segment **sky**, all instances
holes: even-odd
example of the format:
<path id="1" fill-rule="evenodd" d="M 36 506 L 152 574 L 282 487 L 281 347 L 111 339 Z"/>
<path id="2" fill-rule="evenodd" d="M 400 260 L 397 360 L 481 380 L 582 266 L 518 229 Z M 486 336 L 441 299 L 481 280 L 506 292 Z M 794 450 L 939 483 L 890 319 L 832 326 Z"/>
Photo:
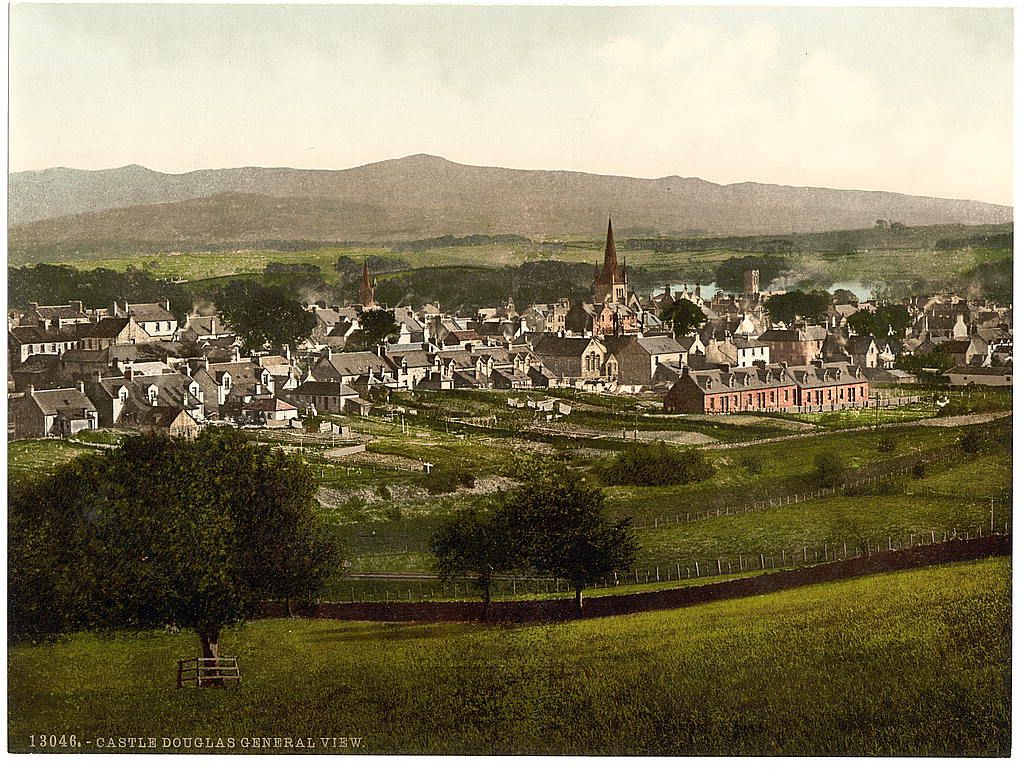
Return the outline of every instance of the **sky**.
<path id="1" fill-rule="evenodd" d="M 849 8 L 627 7 L 52 5 L 16 4 L 10 12 L 10 170 L 16 171 L 62 166 L 97 169 L 136 163 L 168 173 L 249 165 L 339 169 L 417 153 L 436 154 L 461 163 L 519 168 L 565 169 L 642 177 L 693 176 L 720 183 L 748 181 L 891 191 L 1012 204 L 1012 13 L 1010 9 Z"/>

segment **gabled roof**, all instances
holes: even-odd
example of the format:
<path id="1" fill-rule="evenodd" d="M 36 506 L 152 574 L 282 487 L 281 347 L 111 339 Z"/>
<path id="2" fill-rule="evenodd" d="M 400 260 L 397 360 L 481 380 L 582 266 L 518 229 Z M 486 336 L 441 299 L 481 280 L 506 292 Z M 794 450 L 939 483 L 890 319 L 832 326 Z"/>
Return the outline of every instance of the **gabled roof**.
<path id="1" fill-rule="evenodd" d="M 339 375 L 345 377 L 365 375 L 369 369 L 378 370 L 381 366 L 390 371 L 390 367 L 387 361 L 375 353 L 367 351 L 353 351 L 330 354 L 329 362 Z"/>
<path id="2" fill-rule="evenodd" d="M 598 341 L 594 338 L 572 337 L 561 337 L 553 335 L 542 335 L 532 341 L 534 352 L 541 356 L 581 356 L 590 345 Z"/>
<path id="3" fill-rule="evenodd" d="M 60 414 L 71 415 L 77 413 L 97 411 L 87 396 L 76 388 L 62 388 L 47 390 L 35 390 L 30 397 L 45 415 L 56 415 Z"/>
<path id="4" fill-rule="evenodd" d="M 347 397 L 357 396 L 357 392 L 345 384 L 335 381 L 319 381 L 307 380 L 294 389 L 287 392 L 303 396 L 324 396 Z"/>
<path id="5" fill-rule="evenodd" d="M 130 303 L 128 306 L 128 312 L 134 316 L 137 322 L 153 322 L 176 321 L 176 317 L 160 303 Z"/>
<path id="6" fill-rule="evenodd" d="M 293 410 L 297 410 L 297 407 L 283 400 L 271 396 L 254 399 L 242 407 L 242 412 L 271 412 Z"/>

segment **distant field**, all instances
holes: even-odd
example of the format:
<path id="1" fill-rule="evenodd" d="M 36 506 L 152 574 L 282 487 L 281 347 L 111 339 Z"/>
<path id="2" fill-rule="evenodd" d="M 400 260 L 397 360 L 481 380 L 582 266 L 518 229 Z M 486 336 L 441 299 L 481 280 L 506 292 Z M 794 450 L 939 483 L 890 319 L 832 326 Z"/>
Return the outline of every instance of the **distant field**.
<path id="1" fill-rule="evenodd" d="M 1007 756 L 1010 748 L 1010 563 L 1002 558 L 869 577 L 680 610 L 566 623 L 495 627 L 477 625 L 352 623 L 290 619 L 250 623 L 223 635 L 222 654 L 238 656 L 245 683 L 237 689 L 174 691 L 176 659 L 196 655 L 195 634 L 73 634 L 55 643 L 9 647 L 9 741 L 12 751 L 25 751 L 29 734 L 58 729 L 89 741 L 108 736 L 363 737 L 357 752 L 427 754 L 865 755 Z"/>

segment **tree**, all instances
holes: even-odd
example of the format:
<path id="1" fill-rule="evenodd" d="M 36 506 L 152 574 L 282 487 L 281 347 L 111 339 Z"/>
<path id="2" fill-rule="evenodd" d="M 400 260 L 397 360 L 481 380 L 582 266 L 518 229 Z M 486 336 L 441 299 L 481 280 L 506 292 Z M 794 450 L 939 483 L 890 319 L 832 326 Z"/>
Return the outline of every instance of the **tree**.
<path id="1" fill-rule="evenodd" d="M 603 482 L 608 485 L 633 485 L 648 486 L 685 484 L 706 479 L 712 476 L 716 470 L 703 452 L 692 448 L 678 449 L 670 447 L 664 442 L 649 444 L 637 444 L 615 455 L 610 461 L 598 466 L 597 471 Z"/>
<path id="2" fill-rule="evenodd" d="M 294 345 L 309 335 L 315 327 L 315 317 L 281 287 L 265 286 L 255 281 L 232 281 L 215 294 L 214 302 L 221 316 L 228 325 L 236 331 L 249 351 L 265 350 Z"/>
<path id="3" fill-rule="evenodd" d="M 810 321 L 821 321 L 831 301 L 831 297 L 827 292 L 817 291 L 806 293 L 800 290 L 793 290 L 783 294 L 770 296 L 764 303 L 765 307 L 773 321 L 792 323 L 797 317 Z"/>
<path id="4" fill-rule="evenodd" d="M 153 628 L 171 624 L 198 632 L 202 657 L 217 658 L 221 629 L 249 614 L 260 600 L 315 596 L 338 561 L 338 543 L 317 519 L 312 502 L 317 484 L 300 458 L 248 444 L 245 435 L 232 429 L 207 428 L 195 442 L 156 435 L 129 437 L 116 449 L 60 467 L 52 476 L 20 487 L 11 501 L 12 629 L 27 635 L 87 628 Z M 56 576 L 34 588 L 30 579 L 38 576 L 38 565 L 59 566 Z M 59 621 L 49 625 L 43 616 L 50 605 L 58 609 Z M 78 576 L 79 587 L 68 576 Z"/>
<path id="5" fill-rule="evenodd" d="M 518 534 L 521 540 L 518 555 L 519 559 L 534 570 L 564 579 L 574 588 L 579 614 L 583 614 L 583 591 L 587 584 L 612 577 L 615 572 L 628 570 L 635 561 L 638 547 L 628 518 L 610 520 L 604 514 L 604 495 L 599 489 L 587 483 L 579 476 L 563 468 L 556 473 L 542 472 L 508 495 L 498 508 L 498 516 L 504 520 L 509 531 Z"/>
<path id="6" fill-rule="evenodd" d="M 788 268 L 788 259 L 779 255 L 766 254 L 764 255 L 747 255 L 743 257 L 732 257 L 718 263 L 714 270 L 714 279 L 717 287 L 727 292 L 742 292 L 744 287 L 744 274 L 746 270 L 755 269 L 759 271 L 759 282 L 761 287 L 767 287 Z M 787 248 L 791 251 L 793 244 L 789 244 Z"/>
<path id="7" fill-rule="evenodd" d="M 859 303 L 859 299 L 857 295 L 848 289 L 840 288 L 832 292 L 831 296 L 833 304 L 844 304 L 855 305 Z"/>
<path id="8" fill-rule="evenodd" d="M 359 323 L 361 328 L 351 335 L 346 344 L 346 350 L 370 350 L 398 332 L 400 328 L 396 321 L 394 311 L 377 308 L 361 310 L 358 314 Z"/>
<path id="9" fill-rule="evenodd" d="M 826 450 L 819 453 L 815 458 L 815 469 L 814 478 L 816 483 L 823 488 L 837 487 L 843 484 L 846 478 L 846 467 L 842 458 L 834 450 Z"/>
<path id="10" fill-rule="evenodd" d="M 431 537 L 430 548 L 435 558 L 441 580 L 448 581 L 463 575 L 474 575 L 477 586 L 483 594 L 484 607 L 482 616 L 486 617 L 491 599 L 491 589 L 495 573 L 513 568 L 516 553 L 513 544 L 513 537 L 506 520 L 490 512 L 468 508 L 457 512 L 453 518 L 441 524 Z"/>
<path id="11" fill-rule="evenodd" d="M 671 323 L 675 335 L 687 335 L 701 328 L 706 323 L 707 318 L 700 308 L 694 303 L 684 298 L 679 298 L 668 308 L 662 312 L 661 319 L 664 323 Z"/>
<path id="12" fill-rule="evenodd" d="M 901 305 L 886 305 L 878 308 L 876 312 L 872 313 L 866 309 L 859 310 L 848 317 L 847 322 L 850 328 L 859 335 L 873 335 L 878 338 L 889 338 L 891 329 L 895 337 L 902 338 L 906 328 L 910 326 L 911 318 L 906 308 Z"/>

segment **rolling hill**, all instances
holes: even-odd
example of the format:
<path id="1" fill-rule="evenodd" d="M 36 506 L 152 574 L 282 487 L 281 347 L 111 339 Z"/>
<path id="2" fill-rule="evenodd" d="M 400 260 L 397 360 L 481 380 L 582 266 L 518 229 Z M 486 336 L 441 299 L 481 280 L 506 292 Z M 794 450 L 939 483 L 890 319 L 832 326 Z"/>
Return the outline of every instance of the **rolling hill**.
<path id="1" fill-rule="evenodd" d="M 1012 220 L 1012 208 L 973 201 L 931 198 L 893 193 L 744 183 L 720 185 L 696 178 L 672 177 L 645 179 L 561 171 L 537 171 L 462 165 L 434 156 L 418 155 L 337 171 L 255 167 L 166 174 L 135 166 L 96 171 L 59 168 L 9 175 L 9 244 L 12 252 L 57 253 L 119 246 L 123 249 L 191 248 L 272 240 L 331 241 L 395 241 L 444 235 L 515 233 L 535 238 L 570 235 L 599 236 L 610 212 L 621 235 L 751 234 L 796 233 L 870 227 L 877 218 L 903 221 L 906 225 L 1003 223 Z"/>

